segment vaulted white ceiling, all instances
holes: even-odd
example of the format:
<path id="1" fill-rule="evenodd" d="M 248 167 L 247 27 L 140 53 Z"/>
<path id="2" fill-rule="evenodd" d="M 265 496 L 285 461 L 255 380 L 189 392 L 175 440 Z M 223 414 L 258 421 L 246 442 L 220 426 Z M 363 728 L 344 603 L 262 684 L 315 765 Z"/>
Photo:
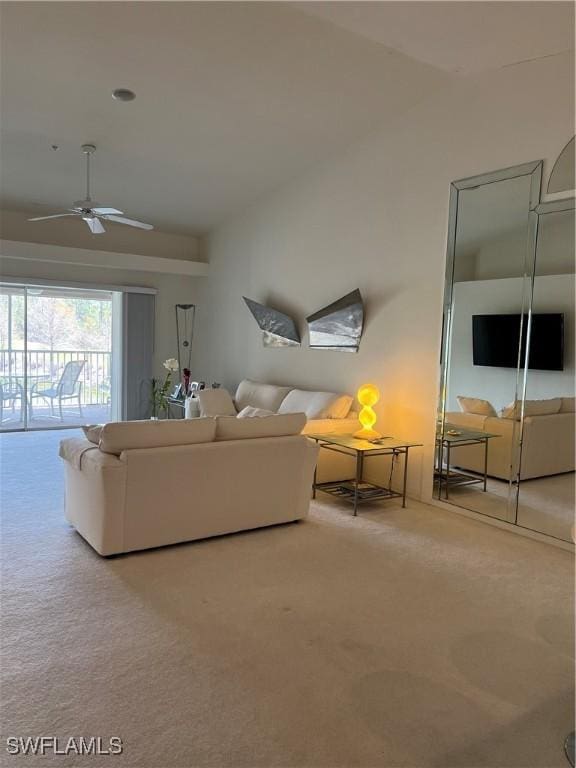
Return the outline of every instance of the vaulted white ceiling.
<path id="1" fill-rule="evenodd" d="M 490 2 L 461 1 L 379 2 L 345 1 L 339 2 L 303 2 L 294 4 L 302 11 L 326 20 L 444 71 L 465 74 L 476 73 L 560 53 L 574 48 L 574 15 L 575 7 L 573 2 L 525 2 L 498 0 Z"/>
<path id="2" fill-rule="evenodd" d="M 566 3 L 361 3 L 335 2 L 296 4 L 277 2 L 17 2 L 1 4 L 1 84 L 0 205 L 41 214 L 66 207 L 84 193 L 84 167 L 79 145 L 89 141 L 97 144 L 93 176 L 94 195 L 101 203 L 115 206 L 166 231 L 189 234 L 205 231 L 230 214 L 378 128 L 459 76 L 451 70 L 473 70 L 525 57 L 554 53 L 567 45 Z M 138 96 L 132 104 L 113 101 L 111 91 L 117 87 L 131 88 Z M 481 29 L 480 41 L 472 50 L 473 30 Z M 515 6 L 501 14 L 496 6 Z M 64 219 L 53 226 L 73 226 Z M 540 6 L 555 7 L 547 15 Z"/>

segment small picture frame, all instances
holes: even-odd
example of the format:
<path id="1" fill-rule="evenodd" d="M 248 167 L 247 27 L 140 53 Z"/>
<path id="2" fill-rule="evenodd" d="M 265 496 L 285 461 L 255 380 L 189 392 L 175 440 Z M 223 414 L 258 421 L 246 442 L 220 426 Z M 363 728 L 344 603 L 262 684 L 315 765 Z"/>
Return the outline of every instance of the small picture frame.
<path id="1" fill-rule="evenodd" d="M 180 382 L 180 384 L 176 385 L 171 395 L 172 399 L 179 400 L 184 399 L 184 395 L 183 386 Z"/>
<path id="2" fill-rule="evenodd" d="M 194 382 L 190 382 L 189 389 L 190 393 L 194 393 L 198 391 L 199 387 L 199 382 L 193 381 Z"/>

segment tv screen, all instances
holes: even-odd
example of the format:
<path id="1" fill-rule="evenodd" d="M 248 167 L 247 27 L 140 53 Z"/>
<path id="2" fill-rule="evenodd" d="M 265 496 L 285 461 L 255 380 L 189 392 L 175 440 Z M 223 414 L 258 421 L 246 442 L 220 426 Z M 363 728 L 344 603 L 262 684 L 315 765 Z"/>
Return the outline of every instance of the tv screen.
<path id="1" fill-rule="evenodd" d="M 473 365 L 480 366 L 515 368 L 518 363 L 518 349 L 520 337 L 521 314 L 495 315 L 476 315 L 472 316 L 473 332 Z M 563 370 L 564 314 L 532 314 L 531 338 L 528 368 L 536 370 L 550 370 L 559 371 Z M 527 315 L 525 315 L 522 330 L 521 366 L 524 360 L 527 326 Z"/>

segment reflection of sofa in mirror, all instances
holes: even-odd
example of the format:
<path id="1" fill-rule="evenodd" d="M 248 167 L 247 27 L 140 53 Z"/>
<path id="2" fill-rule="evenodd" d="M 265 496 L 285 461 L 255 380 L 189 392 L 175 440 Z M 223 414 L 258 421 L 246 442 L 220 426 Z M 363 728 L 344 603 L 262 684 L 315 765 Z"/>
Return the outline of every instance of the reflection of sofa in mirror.
<path id="1" fill-rule="evenodd" d="M 561 412 L 524 416 L 524 427 L 520 479 L 530 479 L 575 471 L 575 427 L 574 398 L 556 398 L 550 403 L 561 401 Z M 468 413 L 446 412 L 446 423 L 458 427 L 487 432 L 499 436 L 489 441 L 488 462 L 488 476 L 509 481 L 515 457 L 513 447 L 518 445 L 520 424 L 517 419 Z M 451 464 L 466 470 L 484 473 L 484 445 L 452 448 L 451 455 Z"/>

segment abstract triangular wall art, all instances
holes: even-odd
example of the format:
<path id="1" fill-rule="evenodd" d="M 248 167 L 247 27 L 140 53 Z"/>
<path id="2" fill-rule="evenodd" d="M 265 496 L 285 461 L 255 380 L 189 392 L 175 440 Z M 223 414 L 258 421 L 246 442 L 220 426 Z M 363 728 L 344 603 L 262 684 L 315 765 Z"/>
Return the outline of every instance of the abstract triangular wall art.
<path id="1" fill-rule="evenodd" d="M 301 342 L 299 332 L 293 319 L 289 316 L 279 311 L 266 306 L 245 297 L 242 297 L 255 319 L 263 334 L 263 345 L 267 347 L 287 347 L 300 346 Z"/>
<path id="2" fill-rule="evenodd" d="M 339 351 L 357 352 L 362 334 L 364 318 L 364 309 L 360 291 L 357 289 L 306 318 L 309 330 L 309 344 L 310 348 Z"/>

